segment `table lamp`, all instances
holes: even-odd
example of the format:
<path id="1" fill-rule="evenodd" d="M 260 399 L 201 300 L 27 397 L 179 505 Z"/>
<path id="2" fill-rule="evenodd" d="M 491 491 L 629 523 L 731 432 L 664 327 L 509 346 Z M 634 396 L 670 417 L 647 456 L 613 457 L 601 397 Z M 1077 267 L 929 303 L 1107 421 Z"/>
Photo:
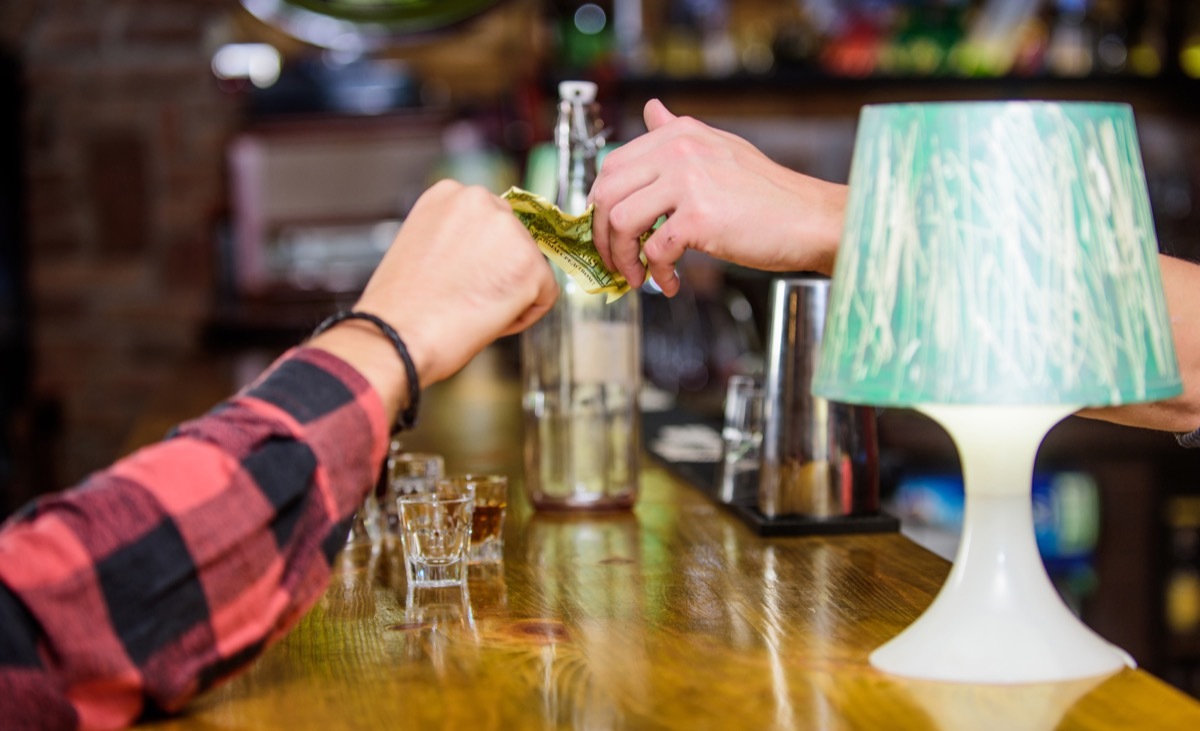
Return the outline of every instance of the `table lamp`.
<path id="1" fill-rule="evenodd" d="M 1182 392 L 1159 270 L 1156 241 L 1132 111 L 1120 103 L 970 102 L 866 106 L 861 113 L 852 162 L 844 232 L 832 279 L 824 342 L 813 383 L 814 394 L 833 401 L 913 408 L 935 420 L 950 434 L 959 452 L 966 498 L 961 542 L 949 577 L 928 609 L 904 631 L 871 654 L 871 665 L 895 675 L 935 680 L 1002 684 L 1062 681 L 1109 674 L 1134 661 L 1088 628 L 1062 602 L 1039 559 L 1032 515 L 1032 471 L 1037 449 L 1051 426 L 1080 408 L 1159 400 Z"/>

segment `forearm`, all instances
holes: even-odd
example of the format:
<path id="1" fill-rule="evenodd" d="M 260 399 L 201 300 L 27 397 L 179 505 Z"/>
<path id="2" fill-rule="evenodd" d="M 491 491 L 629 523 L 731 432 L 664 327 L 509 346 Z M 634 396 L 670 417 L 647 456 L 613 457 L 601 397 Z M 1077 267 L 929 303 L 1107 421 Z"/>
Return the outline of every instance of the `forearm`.
<path id="1" fill-rule="evenodd" d="M 778 227 L 787 237 L 778 244 L 780 251 L 790 251 L 794 255 L 776 269 L 796 271 L 812 271 L 831 277 L 840 243 L 848 194 L 848 186 L 832 183 L 797 173 L 790 185 L 797 201 L 804 201 L 803 215 L 796 216 L 794 211 L 786 211 L 792 220 L 791 225 Z"/>
<path id="2" fill-rule="evenodd" d="M 0 581 L 18 608 L 8 613 L 28 620 L 0 629 L 0 688 L 17 687 L 22 694 L 0 694 L 1 717 L 29 711 L 44 721 L 49 708 L 74 709 L 79 726 L 126 726 L 148 705 L 175 710 L 201 689 L 248 662 L 295 623 L 325 589 L 331 559 L 345 539 L 345 525 L 376 478 L 386 447 L 389 420 L 374 391 L 354 369 L 327 353 L 307 348 L 281 360 L 264 378 L 205 417 L 181 425 L 173 437 L 138 452 L 91 477 L 80 489 L 46 498 L 5 526 L 0 535 Z M 9 659 L 2 650 L 26 641 L 36 642 L 36 654 Z"/>
<path id="3" fill-rule="evenodd" d="M 1177 258 L 1159 256 L 1165 296 L 1184 390 L 1180 396 L 1157 402 L 1084 410 L 1079 415 L 1110 421 L 1116 423 L 1178 433 L 1190 432 L 1200 427 L 1200 266 Z"/>
<path id="4" fill-rule="evenodd" d="M 381 400 L 387 424 L 394 423 L 398 413 L 407 406 L 407 383 L 403 364 L 393 346 L 374 324 L 360 320 L 348 320 L 309 340 L 306 345 L 311 348 L 317 348 L 333 355 L 349 364 L 368 382 Z"/>

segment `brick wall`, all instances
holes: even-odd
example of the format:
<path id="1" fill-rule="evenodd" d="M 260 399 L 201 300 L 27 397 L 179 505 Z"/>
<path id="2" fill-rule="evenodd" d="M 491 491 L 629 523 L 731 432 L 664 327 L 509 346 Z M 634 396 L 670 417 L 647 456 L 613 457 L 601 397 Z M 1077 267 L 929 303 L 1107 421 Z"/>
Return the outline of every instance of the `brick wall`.
<path id="1" fill-rule="evenodd" d="M 39 400 L 59 406 L 62 424 L 49 470 L 37 475 L 27 490 L 40 491 L 69 485 L 114 459 L 132 422 L 150 394 L 163 387 L 172 364 L 198 347 L 198 329 L 210 306 L 213 272 L 212 230 L 225 202 L 223 147 L 237 119 L 236 101 L 218 90 L 211 75 L 206 33 L 229 11 L 233 0 L 7 0 L 0 4 L 0 40 L 21 58 L 26 91 L 25 136 L 27 239 L 33 314 L 33 392 Z"/>
<path id="2" fill-rule="evenodd" d="M 230 40 L 259 40 L 273 43 L 289 56 L 313 50 L 249 17 L 234 0 L 0 0 L 0 46 L 15 52 L 22 64 L 25 90 L 24 134 L 26 226 L 33 315 L 33 393 L 41 404 L 58 413 L 57 428 L 31 435 L 40 453 L 50 454 L 7 502 L 18 503 L 32 493 L 69 486 L 116 457 L 133 422 L 152 394 L 170 385 L 171 366 L 200 348 L 200 331 L 211 312 L 216 271 L 214 229 L 227 210 L 225 147 L 241 121 L 241 100 L 219 89 L 209 67 L 217 43 Z M 390 55 L 407 61 L 423 80 L 452 100 L 496 98 L 536 72 L 547 43 L 537 22 L 540 0 L 514 0 L 448 33 L 396 44 Z"/>

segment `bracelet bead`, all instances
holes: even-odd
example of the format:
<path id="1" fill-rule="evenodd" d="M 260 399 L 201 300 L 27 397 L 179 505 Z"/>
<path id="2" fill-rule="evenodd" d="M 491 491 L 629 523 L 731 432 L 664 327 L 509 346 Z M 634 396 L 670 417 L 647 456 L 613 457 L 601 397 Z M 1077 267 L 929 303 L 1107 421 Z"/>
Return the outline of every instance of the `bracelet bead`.
<path id="1" fill-rule="evenodd" d="M 406 373 L 408 388 L 408 405 L 400 414 L 393 432 L 412 429 L 416 423 L 419 406 L 420 388 L 416 367 L 406 345 L 396 330 L 379 316 L 370 313 L 352 310 L 343 310 L 332 315 L 319 324 L 313 332 L 311 337 L 315 337 L 336 325 L 349 320 L 362 320 L 374 324 L 391 342 L 404 366 Z"/>

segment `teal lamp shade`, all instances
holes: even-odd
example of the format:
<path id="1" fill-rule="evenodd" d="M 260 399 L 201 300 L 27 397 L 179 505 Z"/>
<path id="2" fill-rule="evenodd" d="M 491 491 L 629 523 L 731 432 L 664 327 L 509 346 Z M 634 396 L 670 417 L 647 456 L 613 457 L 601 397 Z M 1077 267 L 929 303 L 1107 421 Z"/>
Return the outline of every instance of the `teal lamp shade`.
<path id="1" fill-rule="evenodd" d="M 1117 103 L 969 102 L 867 106 L 861 113 L 851 171 L 845 227 L 833 277 L 822 353 L 813 386 L 815 394 L 831 400 L 879 405 L 956 404 L 1065 404 L 1093 406 L 1159 400 L 1182 390 L 1157 262 L 1157 245 L 1131 108 Z"/>

